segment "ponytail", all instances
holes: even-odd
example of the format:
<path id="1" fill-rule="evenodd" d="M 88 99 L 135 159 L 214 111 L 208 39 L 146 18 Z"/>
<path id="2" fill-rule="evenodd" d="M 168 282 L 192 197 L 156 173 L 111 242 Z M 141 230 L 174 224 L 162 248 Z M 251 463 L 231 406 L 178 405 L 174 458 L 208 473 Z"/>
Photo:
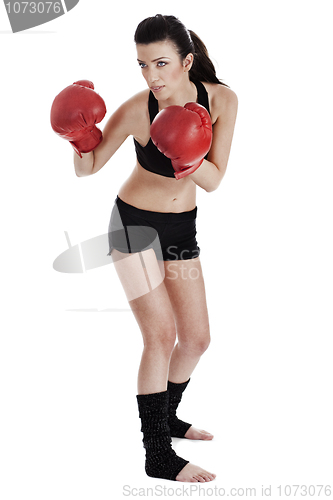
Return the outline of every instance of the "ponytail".
<path id="1" fill-rule="evenodd" d="M 159 14 L 155 16 L 147 18 L 140 23 L 136 30 L 134 38 L 136 44 L 147 44 L 166 40 L 170 40 L 175 46 L 182 61 L 189 53 L 193 53 L 194 61 L 191 69 L 189 73 L 189 78 L 193 80 L 224 85 L 230 87 L 217 78 L 215 68 L 208 54 L 207 48 L 200 38 L 192 31 L 187 30 L 180 20 L 174 16 L 164 16 Z"/>
<path id="2" fill-rule="evenodd" d="M 193 31 L 189 30 L 190 35 L 194 46 L 194 61 L 191 69 L 189 73 L 190 80 L 195 80 L 203 82 L 220 84 L 230 87 L 217 78 L 215 68 L 208 54 L 207 48 L 203 42 Z"/>

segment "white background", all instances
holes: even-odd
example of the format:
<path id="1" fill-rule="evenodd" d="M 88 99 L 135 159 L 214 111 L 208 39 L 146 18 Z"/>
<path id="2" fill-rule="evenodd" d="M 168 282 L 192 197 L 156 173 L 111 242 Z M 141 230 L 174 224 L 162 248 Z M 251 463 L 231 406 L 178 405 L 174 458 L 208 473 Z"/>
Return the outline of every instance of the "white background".
<path id="1" fill-rule="evenodd" d="M 1 87 L 1 286 L 2 292 L 0 374 L 0 446 L 1 472 L 0 495 L 2 499 L 99 500 L 122 497 L 124 484 L 134 489 L 165 485 L 173 495 L 180 484 L 146 477 L 144 470 L 144 452 L 136 401 L 136 378 L 142 350 L 141 336 L 112 265 L 77 275 L 57 273 L 52 266 L 54 259 L 68 247 L 63 231 L 68 231 L 72 245 L 106 232 L 116 192 L 132 170 L 135 160 L 133 141 L 129 138 L 104 168 L 93 177 L 77 178 L 74 172 L 72 148 L 53 133 L 48 119 L 53 98 L 65 87 L 79 79 L 90 79 L 106 102 L 108 113 L 100 126 L 123 101 L 146 87 L 137 62 L 133 35 L 139 21 L 157 13 L 176 15 L 205 41 L 219 75 L 238 95 L 239 109 L 228 169 L 219 189 L 209 194 L 198 188 L 198 238 L 205 277 L 213 341 L 192 376 L 179 412 L 180 417 L 215 434 L 213 442 L 173 441 L 178 454 L 218 475 L 214 482 L 201 488 L 241 488 L 255 487 L 260 498 L 262 485 L 272 487 L 272 497 L 279 497 L 278 485 L 332 485 L 332 172 L 332 28 L 329 2 L 218 0 L 193 3 L 170 0 L 166 5 L 150 1 L 82 1 L 69 13 L 45 25 L 12 35 L 3 3 L 0 7 Z"/>

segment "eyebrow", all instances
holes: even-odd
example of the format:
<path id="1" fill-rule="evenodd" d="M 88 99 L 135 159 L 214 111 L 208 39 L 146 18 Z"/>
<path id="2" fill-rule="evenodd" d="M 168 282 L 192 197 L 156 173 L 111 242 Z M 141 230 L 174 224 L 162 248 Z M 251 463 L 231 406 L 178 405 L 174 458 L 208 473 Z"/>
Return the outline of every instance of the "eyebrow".
<path id="1" fill-rule="evenodd" d="M 163 59 L 171 59 L 169 58 L 165 56 L 166 57 L 161 57 L 153 60 L 150 62 L 155 62 L 160 60 Z M 145 62 L 138 59 L 136 60 L 139 62 L 140 62 L 144 63 Z"/>

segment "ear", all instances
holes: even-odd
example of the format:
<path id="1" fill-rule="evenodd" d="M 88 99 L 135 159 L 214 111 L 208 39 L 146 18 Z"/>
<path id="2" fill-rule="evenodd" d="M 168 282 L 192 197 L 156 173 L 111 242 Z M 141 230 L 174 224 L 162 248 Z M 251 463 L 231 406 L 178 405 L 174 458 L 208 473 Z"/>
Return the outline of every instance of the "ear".
<path id="1" fill-rule="evenodd" d="M 194 57 L 192 53 L 190 53 L 184 58 L 183 63 L 184 72 L 189 72 L 193 64 L 194 58 Z"/>

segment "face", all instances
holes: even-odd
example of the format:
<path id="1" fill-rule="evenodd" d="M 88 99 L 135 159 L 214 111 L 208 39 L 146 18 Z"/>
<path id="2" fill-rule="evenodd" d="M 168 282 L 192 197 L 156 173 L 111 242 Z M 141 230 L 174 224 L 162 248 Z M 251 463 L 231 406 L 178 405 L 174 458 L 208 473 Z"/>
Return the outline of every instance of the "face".
<path id="1" fill-rule="evenodd" d="M 182 62 L 173 44 L 167 40 L 163 42 L 158 42 L 145 45 L 139 44 L 137 46 L 138 61 L 145 79 L 149 87 L 152 91 L 157 99 L 167 99 L 175 93 L 184 83 L 188 78 L 188 73 L 192 65 L 193 59 L 193 55 L 189 54 Z"/>

